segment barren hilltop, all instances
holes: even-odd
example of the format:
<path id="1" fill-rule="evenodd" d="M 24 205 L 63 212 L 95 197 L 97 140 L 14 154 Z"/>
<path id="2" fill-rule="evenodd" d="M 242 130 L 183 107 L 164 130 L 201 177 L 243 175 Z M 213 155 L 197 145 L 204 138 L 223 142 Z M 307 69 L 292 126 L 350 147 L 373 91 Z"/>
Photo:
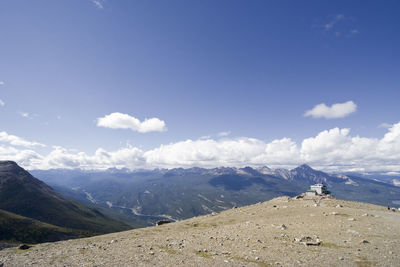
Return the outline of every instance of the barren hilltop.
<path id="1" fill-rule="evenodd" d="M 87 238 L 34 245 L 26 250 L 11 248 L 0 251 L 0 266 L 151 266 L 155 265 L 172 266 L 330 266 L 397 266 L 400 262 L 400 212 L 390 211 L 385 207 L 362 203 L 338 200 L 330 197 L 297 199 L 286 197 L 279 197 L 267 202 L 225 211 L 168 224 Z"/>

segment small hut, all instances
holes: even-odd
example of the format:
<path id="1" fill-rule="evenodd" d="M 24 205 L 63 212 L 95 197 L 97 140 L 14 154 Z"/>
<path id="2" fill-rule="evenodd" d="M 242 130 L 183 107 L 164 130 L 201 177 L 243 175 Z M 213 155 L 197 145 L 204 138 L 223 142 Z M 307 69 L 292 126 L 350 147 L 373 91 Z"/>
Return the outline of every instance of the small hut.
<path id="1" fill-rule="evenodd" d="M 327 187 L 322 184 L 313 184 L 315 185 L 311 185 L 309 190 L 306 191 L 306 196 L 307 196 L 325 195 L 329 193 L 326 188 Z"/>

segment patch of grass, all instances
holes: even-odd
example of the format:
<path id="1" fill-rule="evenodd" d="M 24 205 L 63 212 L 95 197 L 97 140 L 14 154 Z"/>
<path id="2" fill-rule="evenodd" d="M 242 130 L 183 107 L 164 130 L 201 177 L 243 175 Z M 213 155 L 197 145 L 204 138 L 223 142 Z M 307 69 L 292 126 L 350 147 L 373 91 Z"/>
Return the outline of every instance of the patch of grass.
<path id="1" fill-rule="evenodd" d="M 173 255 L 178 253 L 179 252 L 175 250 L 167 247 L 165 246 L 163 246 L 156 244 L 152 246 L 157 247 L 163 251 L 169 254 Z"/>
<path id="2" fill-rule="evenodd" d="M 210 253 L 201 251 L 201 252 L 196 251 L 195 253 L 199 256 L 205 258 L 209 258 L 207 259 L 212 258 L 211 254 Z"/>
<path id="3" fill-rule="evenodd" d="M 27 252 L 31 249 L 23 250 L 16 248 L 15 251 L 16 254 L 22 254 Z"/>
<path id="4" fill-rule="evenodd" d="M 271 267 L 271 265 L 267 263 L 260 261 L 255 260 L 247 259 L 240 257 L 231 257 L 231 259 L 238 261 L 240 261 L 248 263 L 254 263 L 260 266 L 265 267 Z"/>
<path id="5" fill-rule="evenodd" d="M 311 252 L 316 253 L 320 253 L 320 251 L 318 248 L 317 250 L 318 246 L 306 246 L 306 249 Z"/>
<path id="6" fill-rule="evenodd" d="M 373 260 L 369 260 L 365 257 L 359 257 L 358 256 L 359 260 L 356 260 L 355 263 L 358 267 L 369 267 L 374 266 L 378 263 L 377 262 Z"/>
<path id="7" fill-rule="evenodd" d="M 187 226 L 192 227 L 205 227 L 203 228 L 212 227 L 216 227 L 217 225 L 217 223 L 215 222 L 212 222 L 208 223 L 198 223 L 186 224 Z"/>

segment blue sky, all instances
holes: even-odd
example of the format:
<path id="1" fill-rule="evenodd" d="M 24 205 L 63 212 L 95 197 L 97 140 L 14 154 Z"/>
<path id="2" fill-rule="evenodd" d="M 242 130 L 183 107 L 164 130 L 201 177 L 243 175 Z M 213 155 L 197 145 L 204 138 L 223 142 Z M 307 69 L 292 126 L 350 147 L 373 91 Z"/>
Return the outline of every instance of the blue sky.
<path id="1" fill-rule="evenodd" d="M 11 158 L 30 168 L 70 167 L 86 166 L 96 168 L 101 166 L 156 167 L 235 165 L 262 165 L 263 159 L 266 165 L 293 165 L 304 162 L 327 168 L 333 166 L 344 168 L 340 162 L 354 161 L 347 169 L 361 169 L 371 165 L 372 160 L 363 154 L 364 164 L 357 161 L 359 151 L 369 152 L 354 144 L 356 136 L 380 143 L 389 132 L 396 136 L 392 145 L 374 145 L 376 167 L 388 162 L 387 171 L 400 171 L 400 166 L 391 162 L 400 146 L 396 125 L 400 122 L 400 63 L 399 49 L 400 3 L 396 1 L 186 1 L 132 1 L 102 0 L 37 1 L 1 0 L 0 8 L 0 132 L 5 132 L 0 140 L 0 159 Z M 342 149 L 356 146 L 352 157 L 336 157 L 342 152 L 334 151 L 334 146 L 322 148 L 316 143 L 311 156 L 302 145 L 305 139 L 314 138 L 324 131 L 333 136 L 336 130 L 351 139 Z M 153 131 L 140 132 L 127 121 L 120 121 L 116 114 L 128 115 L 141 121 L 155 117 L 165 125 Z M 291 163 L 291 150 L 284 146 L 268 153 L 268 144 L 287 139 L 296 145 L 296 160 Z M 100 160 L 93 155 L 100 148 L 107 153 L 115 152 L 112 162 Z M 327 111 L 319 111 L 318 116 L 303 116 L 322 102 L 326 104 Z M 241 148 L 241 142 L 257 139 L 256 149 Z M 44 145 L 15 145 L 15 138 Z M 237 161 L 220 155 L 232 153 L 232 148 L 242 160 Z M 337 106 L 340 116 L 332 115 L 331 105 L 344 103 L 349 105 Z M 138 149 L 134 160 L 120 151 Z M 114 113 L 103 127 L 98 119 Z M 325 160 L 326 151 L 334 155 Z M 232 142 L 226 149 L 223 142 Z M 286 155 L 281 158 L 274 153 Z"/>

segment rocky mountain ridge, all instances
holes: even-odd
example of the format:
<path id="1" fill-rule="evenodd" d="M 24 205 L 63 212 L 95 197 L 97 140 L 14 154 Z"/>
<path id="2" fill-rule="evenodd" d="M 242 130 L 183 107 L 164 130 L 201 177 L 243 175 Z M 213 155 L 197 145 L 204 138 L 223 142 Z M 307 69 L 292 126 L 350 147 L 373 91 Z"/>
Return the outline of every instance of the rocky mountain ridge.
<path id="1" fill-rule="evenodd" d="M 128 225 L 110 218 L 95 209 L 87 207 L 77 202 L 68 199 L 59 193 L 55 191 L 49 186 L 35 177 L 12 161 L 0 161 L 0 209 L 18 215 L 36 220 L 29 221 L 29 225 L 38 225 L 45 223 L 61 227 L 65 227 L 87 232 L 86 235 L 98 233 L 103 233 L 112 232 L 130 229 Z M 4 236 L 0 236 L 0 240 L 4 240 Z M 17 217 L 13 215 L 11 217 L 15 219 Z M 2 220 L 6 213 L 3 213 Z M 19 221 L 27 220 L 22 218 Z"/>

